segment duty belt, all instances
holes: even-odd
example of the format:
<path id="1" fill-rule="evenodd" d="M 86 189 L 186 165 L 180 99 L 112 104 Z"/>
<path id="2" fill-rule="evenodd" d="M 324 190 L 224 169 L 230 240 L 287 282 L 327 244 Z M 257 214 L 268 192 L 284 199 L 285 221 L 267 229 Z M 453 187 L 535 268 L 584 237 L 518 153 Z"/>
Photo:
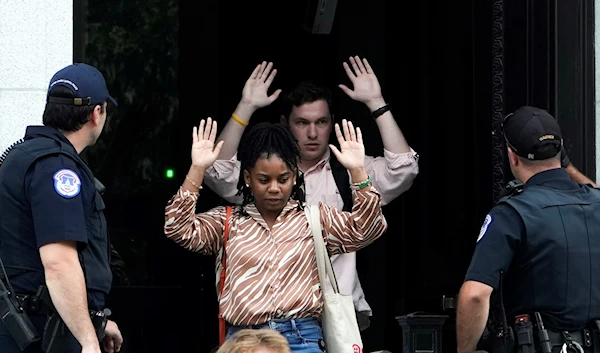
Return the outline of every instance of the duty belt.
<path id="1" fill-rule="evenodd" d="M 572 352 L 583 353 L 586 348 L 592 347 L 592 335 L 595 333 L 591 330 L 583 329 L 578 331 L 561 331 L 557 332 L 553 331 L 548 331 L 548 335 L 551 343 L 553 347 L 561 347 L 561 352 Z"/>
<path id="2" fill-rule="evenodd" d="M 56 310 L 51 303 L 48 303 L 48 301 L 35 295 L 16 294 L 15 296 L 18 300 L 22 307 L 28 315 L 47 315 L 56 312 Z M 111 312 L 107 309 L 102 310 L 89 310 L 91 316 L 109 316 Z"/>
<path id="3" fill-rule="evenodd" d="M 55 311 L 54 307 L 51 303 L 43 298 L 36 295 L 15 294 L 15 296 L 22 307 L 28 315 L 47 315 Z"/>

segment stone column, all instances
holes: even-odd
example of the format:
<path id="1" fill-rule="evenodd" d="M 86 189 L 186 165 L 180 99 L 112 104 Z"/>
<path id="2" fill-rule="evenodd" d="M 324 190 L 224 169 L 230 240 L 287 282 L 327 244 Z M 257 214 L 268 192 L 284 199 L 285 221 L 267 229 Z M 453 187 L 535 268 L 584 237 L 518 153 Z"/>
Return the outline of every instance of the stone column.
<path id="1" fill-rule="evenodd" d="M 41 124 L 46 92 L 51 76 L 61 68 L 72 63 L 73 53 L 73 0 L 0 0 L 0 61 L 0 155 L 10 144 L 23 136 L 27 125 Z"/>

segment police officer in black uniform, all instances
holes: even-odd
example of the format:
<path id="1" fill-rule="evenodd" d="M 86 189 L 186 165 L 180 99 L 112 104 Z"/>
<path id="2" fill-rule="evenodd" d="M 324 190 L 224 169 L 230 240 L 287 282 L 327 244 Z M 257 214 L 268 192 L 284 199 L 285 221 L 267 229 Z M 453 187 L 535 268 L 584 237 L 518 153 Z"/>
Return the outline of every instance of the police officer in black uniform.
<path id="1" fill-rule="evenodd" d="M 486 325 L 492 292 L 502 286 L 501 295 L 504 305 L 507 325 L 511 328 L 504 335 L 512 334 L 514 341 L 507 344 L 504 351 L 527 352 L 600 352 L 599 326 L 600 312 L 600 190 L 573 182 L 561 166 L 560 153 L 562 145 L 561 131 L 556 120 L 547 111 L 526 106 L 507 116 L 502 123 L 512 173 L 523 185 L 515 184 L 509 195 L 501 199 L 486 217 L 480 231 L 472 260 L 458 297 L 457 320 L 457 352 L 462 353 L 475 350 Z"/>
<path id="2" fill-rule="evenodd" d="M 113 281 L 109 261 L 110 247 L 103 210 L 105 206 L 97 188 L 100 184 L 79 155 L 85 148 L 94 144 L 100 135 L 106 120 L 108 103 L 118 104 L 109 94 L 104 77 L 96 68 L 79 62 L 63 68 L 52 77 L 49 85 L 42 126 L 28 126 L 23 141 L 12 148 L 0 167 L 0 256 L 4 269 L 1 276 L 0 293 L 7 289 L 0 298 L 0 311 L 3 305 L 17 310 L 7 310 L 6 319 L 0 320 L 0 353 L 29 352 L 70 352 L 100 353 L 102 345 L 107 352 L 120 351 L 122 336 L 116 324 L 106 317 L 111 314 L 103 307 Z M 34 334 L 26 335 L 27 325 L 30 321 Z"/>

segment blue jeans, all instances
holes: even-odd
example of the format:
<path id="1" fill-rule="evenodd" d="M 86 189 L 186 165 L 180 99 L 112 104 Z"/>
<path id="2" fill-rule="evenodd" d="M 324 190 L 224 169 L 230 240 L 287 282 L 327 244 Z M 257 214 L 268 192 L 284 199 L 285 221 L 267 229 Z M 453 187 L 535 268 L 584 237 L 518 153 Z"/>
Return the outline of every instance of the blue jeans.
<path id="1" fill-rule="evenodd" d="M 271 320 L 263 324 L 243 326 L 228 326 L 226 338 L 229 338 L 238 331 L 242 329 L 272 329 L 281 333 L 288 341 L 292 353 L 321 353 L 325 350 L 320 348 L 323 346 L 323 333 L 320 324 L 316 318 L 301 318 L 299 319 L 277 319 Z"/>

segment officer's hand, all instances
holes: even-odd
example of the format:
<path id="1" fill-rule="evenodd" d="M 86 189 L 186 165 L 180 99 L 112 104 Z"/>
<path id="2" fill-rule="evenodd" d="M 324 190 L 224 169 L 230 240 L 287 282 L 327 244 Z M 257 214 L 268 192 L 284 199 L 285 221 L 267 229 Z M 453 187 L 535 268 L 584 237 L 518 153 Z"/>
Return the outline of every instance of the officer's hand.
<path id="1" fill-rule="evenodd" d="M 104 333 L 106 334 L 103 341 L 105 352 L 110 353 L 119 352 L 123 343 L 123 339 L 120 331 L 116 323 L 112 320 L 108 320 Z"/>
<path id="2" fill-rule="evenodd" d="M 214 163 L 220 152 L 223 142 L 221 140 L 215 147 L 215 142 L 217 130 L 217 122 L 213 120 L 209 117 L 206 122 L 202 119 L 198 128 L 194 127 L 193 130 L 193 141 L 191 153 L 192 162 L 192 166 L 204 169 L 206 169 Z"/>

